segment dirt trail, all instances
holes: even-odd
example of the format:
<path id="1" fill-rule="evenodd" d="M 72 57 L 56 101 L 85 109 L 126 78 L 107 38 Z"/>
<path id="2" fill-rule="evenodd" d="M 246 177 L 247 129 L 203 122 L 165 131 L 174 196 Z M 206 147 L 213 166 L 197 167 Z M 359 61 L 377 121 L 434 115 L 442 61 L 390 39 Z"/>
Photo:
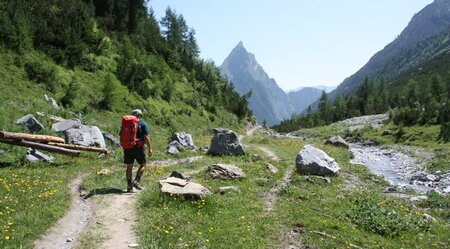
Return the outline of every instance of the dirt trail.
<path id="1" fill-rule="evenodd" d="M 73 248 L 76 244 L 80 235 L 87 226 L 94 214 L 93 209 L 89 201 L 85 200 L 80 196 L 79 187 L 85 176 L 86 175 L 80 175 L 69 184 L 72 200 L 69 212 L 62 218 L 40 239 L 35 242 L 34 248 L 39 249 L 62 249 Z"/>
<path id="2" fill-rule="evenodd" d="M 268 148 L 260 146 L 255 146 L 270 158 L 275 161 L 279 161 L 280 159 L 273 151 Z"/>
<path id="3" fill-rule="evenodd" d="M 108 196 L 106 205 L 99 210 L 96 216 L 96 222 L 102 224 L 105 229 L 105 234 L 107 234 L 107 238 L 102 244 L 101 248 L 110 249 L 117 249 L 128 248 L 134 244 L 137 246 L 138 239 L 134 230 L 135 223 L 137 219 L 136 208 L 136 201 L 140 193 L 133 193 L 126 193 Z"/>

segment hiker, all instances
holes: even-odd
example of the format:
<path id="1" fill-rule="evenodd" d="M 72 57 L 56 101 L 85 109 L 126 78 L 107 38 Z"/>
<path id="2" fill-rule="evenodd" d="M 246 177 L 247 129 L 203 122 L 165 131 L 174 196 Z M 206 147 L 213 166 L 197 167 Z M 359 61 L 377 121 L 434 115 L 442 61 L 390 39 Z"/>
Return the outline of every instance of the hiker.
<path id="1" fill-rule="evenodd" d="M 140 184 L 141 177 L 146 169 L 146 157 L 144 149 L 146 143 L 148 150 L 148 157 L 152 156 L 152 148 L 149 136 L 149 129 L 147 124 L 142 118 L 142 112 L 139 108 L 132 111 L 132 115 L 138 119 L 134 119 L 134 122 L 137 121 L 137 133 L 135 130 L 136 141 L 134 145 L 130 148 L 124 148 L 124 162 L 127 166 L 126 172 L 127 186 L 127 192 L 132 192 L 133 187 L 139 190 L 143 189 Z M 137 172 L 134 180 L 132 182 L 132 170 L 135 159 L 140 166 Z"/>

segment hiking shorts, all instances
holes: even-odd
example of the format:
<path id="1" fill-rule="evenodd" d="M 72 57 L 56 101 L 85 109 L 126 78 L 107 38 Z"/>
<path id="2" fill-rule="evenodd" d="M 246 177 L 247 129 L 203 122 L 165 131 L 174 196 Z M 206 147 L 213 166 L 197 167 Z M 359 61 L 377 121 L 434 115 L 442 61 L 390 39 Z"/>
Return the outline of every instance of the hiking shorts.
<path id="1" fill-rule="evenodd" d="M 127 164 L 133 164 L 135 160 L 140 164 L 146 163 L 146 156 L 144 151 L 144 147 L 134 147 L 136 148 L 128 149 L 124 149 L 124 163 Z"/>

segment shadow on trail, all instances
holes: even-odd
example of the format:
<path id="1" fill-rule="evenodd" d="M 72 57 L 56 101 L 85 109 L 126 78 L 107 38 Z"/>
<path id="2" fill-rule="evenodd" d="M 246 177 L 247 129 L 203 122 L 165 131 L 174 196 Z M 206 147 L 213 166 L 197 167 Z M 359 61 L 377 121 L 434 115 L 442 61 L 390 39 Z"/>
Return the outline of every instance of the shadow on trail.
<path id="1" fill-rule="evenodd" d="M 101 195 L 116 194 L 122 195 L 120 194 L 125 194 L 128 192 L 121 190 L 123 189 L 113 188 L 101 188 L 99 189 L 95 189 L 89 192 L 87 195 L 83 196 L 83 199 L 88 199 L 95 195 Z"/>

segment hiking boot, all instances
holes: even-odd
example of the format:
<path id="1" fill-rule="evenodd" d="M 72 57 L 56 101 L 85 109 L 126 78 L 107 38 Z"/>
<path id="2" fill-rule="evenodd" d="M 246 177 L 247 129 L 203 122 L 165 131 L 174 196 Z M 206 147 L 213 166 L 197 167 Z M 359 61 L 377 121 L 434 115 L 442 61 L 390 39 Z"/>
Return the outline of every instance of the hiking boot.
<path id="1" fill-rule="evenodd" d="M 137 189 L 138 190 L 142 190 L 142 187 L 141 187 L 139 182 L 135 180 L 132 182 L 133 187 Z"/>
<path id="2" fill-rule="evenodd" d="M 127 192 L 129 193 L 133 192 L 133 188 L 132 184 L 128 184 L 127 187 Z"/>

